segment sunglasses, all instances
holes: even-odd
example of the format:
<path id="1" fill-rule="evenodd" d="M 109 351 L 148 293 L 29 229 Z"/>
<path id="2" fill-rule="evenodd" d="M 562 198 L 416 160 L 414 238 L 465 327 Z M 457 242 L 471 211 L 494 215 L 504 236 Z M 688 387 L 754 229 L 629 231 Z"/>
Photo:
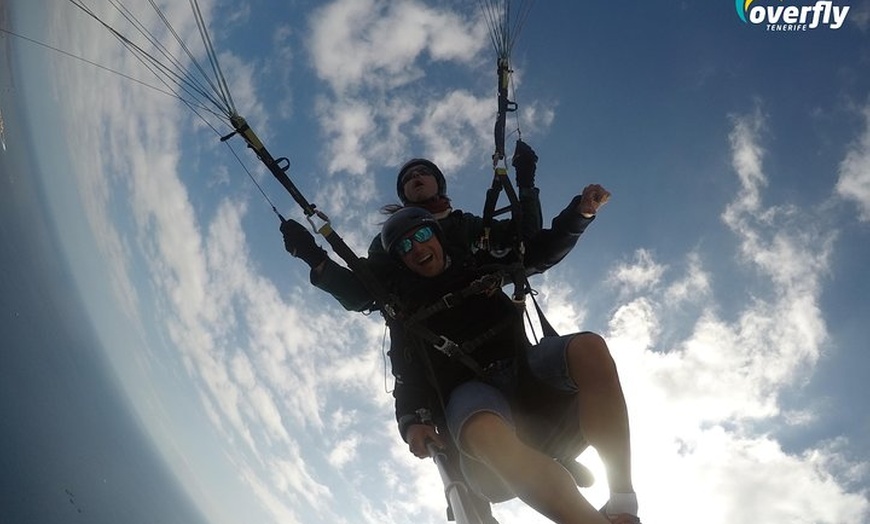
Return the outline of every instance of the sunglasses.
<path id="1" fill-rule="evenodd" d="M 398 255 L 403 256 L 410 252 L 412 249 L 414 242 L 421 243 L 429 241 L 434 234 L 433 228 L 429 226 L 424 226 L 419 229 L 410 237 L 400 240 L 396 245 L 394 249 Z"/>

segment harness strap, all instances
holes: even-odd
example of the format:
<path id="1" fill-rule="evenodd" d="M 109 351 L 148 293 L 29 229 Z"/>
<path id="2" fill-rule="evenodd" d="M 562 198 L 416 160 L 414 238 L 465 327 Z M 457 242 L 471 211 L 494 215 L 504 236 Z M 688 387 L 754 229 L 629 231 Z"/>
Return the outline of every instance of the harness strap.
<path id="1" fill-rule="evenodd" d="M 515 319 L 507 318 L 497 324 L 482 333 L 473 339 L 464 343 L 460 347 L 461 350 L 467 353 L 473 353 L 478 348 L 490 339 L 494 337 L 502 331 L 514 324 Z"/>
<path id="2" fill-rule="evenodd" d="M 524 268 L 520 262 L 510 264 L 493 264 L 481 266 L 480 269 L 484 271 L 491 270 L 490 272 L 472 282 L 465 288 L 459 291 L 446 294 L 428 306 L 422 307 L 413 315 L 409 318 L 415 321 L 422 321 L 433 315 L 460 305 L 469 297 L 477 294 L 493 292 L 504 285 L 505 281 L 509 280 L 514 283 L 514 293 L 512 299 L 515 304 L 519 305 L 524 303 L 525 297 L 529 290 L 528 280 Z"/>
<path id="3" fill-rule="evenodd" d="M 481 249 L 488 251 L 492 248 L 490 234 L 495 217 L 503 212 L 510 211 L 514 226 L 516 230 L 516 242 L 520 256 L 524 250 L 522 234 L 522 207 L 516 192 L 511 183 L 506 168 L 502 167 L 495 167 L 491 187 L 487 189 L 482 218 L 482 234 L 478 241 Z M 496 211 L 496 205 L 501 191 L 504 191 L 508 198 L 508 206 Z"/>
<path id="4" fill-rule="evenodd" d="M 457 343 L 443 335 L 438 335 L 425 326 L 416 322 L 406 322 L 406 328 L 421 338 L 435 349 L 448 357 L 461 363 L 473 371 L 477 376 L 482 378 L 484 374 L 483 368 L 471 355 L 474 351 L 505 329 L 509 328 L 516 320 L 509 317 L 496 324 L 469 341 Z"/>
<path id="5" fill-rule="evenodd" d="M 470 340 L 458 343 L 443 335 L 437 334 L 421 322 L 436 314 L 458 306 L 471 296 L 492 292 L 500 289 L 507 278 L 513 281 L 515 286 L 514 306 L 524 307 L 524 298 L 528 284 L 522 264 L 494 264 L 479 267 L 482 271 L 491 270 L 462 289 L 445 295 L 428 306 L 421 308 L 412 315 L 402 320 L 406 330 L 412 333 L 436 350 L 471 369 L 479 377 L 484 377 L 484 372 L 479 363 L 470 356 L 474 351 L 505 329 L 509 328 L 516 320 L 510 315 Z M 539 314 L 543 317 L 542 312 L 538 307 Z M 550 326 L 550 331 L 554 332 Z"/>
<path id="6" fill-rule="evenodd" d="M 546 317 L 543 311 L 537 302 L 534 293 L 531 293 L 532 301 L 535 306 L 538 317 L 541 324 L 542 331 L 544 336 L 558 336 L 558 333 L 553 327 Z"/>
<path id="7" fill-rule="evenodd" d="M 443 295 L 439 300 L 426 307 L 420 309 L 409 318 L 414 321 L 421 321 L 443 311 L 453 308 L 465 301 L 468 297 L 479 294 L 490 292 L 501 287 L 505 274 L 501 272 L 486 275 L 474 281 L 465 288 L 459 291 Z"/>
<path id="8" fill-rule="evenodd" d="M 406 322 L 406 328 L 418 336 L 435 349 L 452 359 L 458 361 L 473 371 L 479 376 L 483 376 L 483 371 L 480 365 L 457 343 L 442 335 L 438 335 L 423 325 L 413 321 Z"/>

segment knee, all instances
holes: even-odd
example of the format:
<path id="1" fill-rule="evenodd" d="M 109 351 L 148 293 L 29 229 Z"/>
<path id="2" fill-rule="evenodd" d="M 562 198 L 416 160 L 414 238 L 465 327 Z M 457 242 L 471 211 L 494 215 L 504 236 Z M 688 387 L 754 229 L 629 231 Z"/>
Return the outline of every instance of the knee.
<path id="1" fill-rule="evenodd" d="M 578 385 L 589 380 L 614 379 L 618 380 L 614 361 L 604 338 L 595 333 L 585 332 L 574 337 L 568 345 L 567 354 L 568 364 L 573 378 Z"/>
<path id="2" fill-rule="evenodd" d="M 490 462 L 495 454 L 512 445 L 516 438 L 513 430 L 500 415 L 490 412 L 480 412 L 471 416 L 462 427 L 460 439 L 463 449 L 476 458 L 485 462 Z"/>

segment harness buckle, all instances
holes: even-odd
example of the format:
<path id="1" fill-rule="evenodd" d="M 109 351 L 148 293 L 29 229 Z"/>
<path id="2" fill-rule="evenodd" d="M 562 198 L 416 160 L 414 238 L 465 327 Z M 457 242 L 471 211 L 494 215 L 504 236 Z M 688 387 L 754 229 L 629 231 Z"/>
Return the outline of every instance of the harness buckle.
<path id="1" fill-rule="evenodd" d="M 449 309 L 453 308 L 457 303 L 457 298 L 454 293 L 449 293 L 442 296 L 441 299 L 445 306 Z"/>
<path id="2" fill-rule="evenodd" d="M 490 293 L 503 286 L 504 279 L 502 273 L 495 273 L 493 274 L 486 275 L 479 280 L 481 284 L 483 292 Z"/>
<path id="3" fill-rule="evenodd" d="M 438 342 L 434 343 L 433 346 L 435 349 L 445 354 L 450 357 L 453 357 L 459 350 L 459 346 L 454 342 L 442 335 L 441 335 Z"/>
<path id="4" fill-rule="evenodd" d="M 386 315 L 388 320 L 391 319 L 396 319 L 398 312 L 394 304 L 390 303 L 383 304 L 383 310 Z"/>

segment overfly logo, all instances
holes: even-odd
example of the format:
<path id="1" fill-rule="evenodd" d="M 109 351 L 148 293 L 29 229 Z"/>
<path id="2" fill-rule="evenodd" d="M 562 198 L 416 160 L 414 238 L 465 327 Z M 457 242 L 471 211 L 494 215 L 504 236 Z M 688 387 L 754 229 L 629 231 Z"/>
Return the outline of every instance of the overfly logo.
<path id="1" fill-rule="evenodd" d="M 769 31 L 806 31 L 821 28 L 836 30 L 843 26 L 851 6 L 841 5 L 836 5 L 830 0 L 817 0 L 813 5 L 783 5 L 782 0 L 774 5 L 763 5 L 755 0 L 735 0 L 737 13 L 741 20 L 745 23 L 764 27 Z"/>

